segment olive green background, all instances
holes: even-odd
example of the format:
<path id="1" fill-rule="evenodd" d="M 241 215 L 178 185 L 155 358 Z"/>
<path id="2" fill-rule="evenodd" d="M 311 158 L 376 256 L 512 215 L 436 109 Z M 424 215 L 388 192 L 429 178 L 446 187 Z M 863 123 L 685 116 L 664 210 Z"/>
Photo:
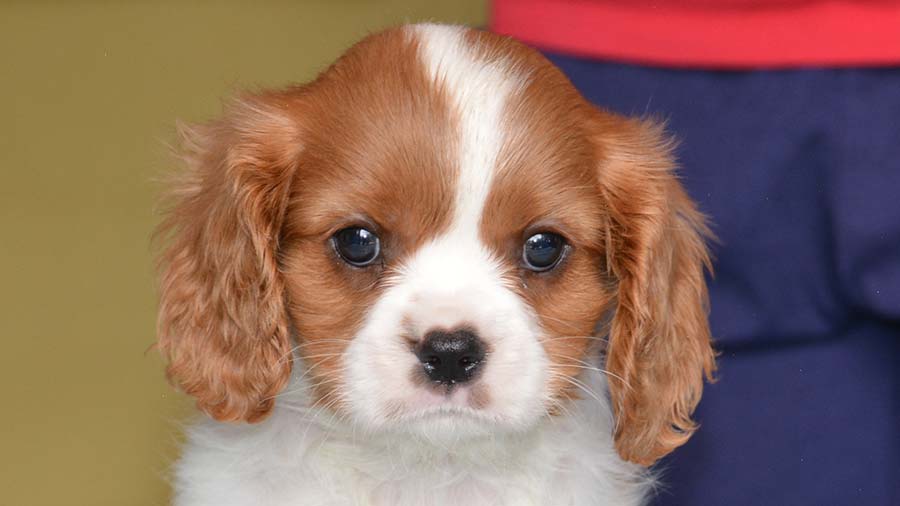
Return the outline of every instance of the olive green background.
<path id="1" fill-rule="evenodd" d="M 359 37 L 383 27 L 408 21 L 432 20 L 484 25 L 485 1 L 338 0 L 283 2 L 143 2 L 131 4 L 64 2 L 0 3 L 0 284 L 0 505 L 163 505 L 169 500 L 166 470 L 177 453 L 179 424 L 193 412 L 189 402 L 165 383 L 162 362 L 153 350 L 156 301 L 150 236 L 155 223 L 154 204 L 160 188 L 152 181 L 172 166 L 166 146 L 173 139 L 175 119 L 198 121 L 217 115 L 221 98 L 236 90 L 309 80 Z"/>

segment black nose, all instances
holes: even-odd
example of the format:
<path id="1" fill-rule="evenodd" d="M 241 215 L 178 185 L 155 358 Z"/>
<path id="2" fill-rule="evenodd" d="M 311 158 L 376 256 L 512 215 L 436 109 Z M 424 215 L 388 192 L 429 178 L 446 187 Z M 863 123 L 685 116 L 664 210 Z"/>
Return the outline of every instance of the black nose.
<path id="1" fill-rule="evenodd" d="M 451 331 L 432 331 L 426 334 L 423 340 L 417 348 L 416 354 L 423 366 L 425 372 L 429 379 L 435 382 L 448 385 L 469 381 L 475 374 L 484 360 L 485 356 L 484 348 L 479 338 L 472 332 L 466 329 Z"/>

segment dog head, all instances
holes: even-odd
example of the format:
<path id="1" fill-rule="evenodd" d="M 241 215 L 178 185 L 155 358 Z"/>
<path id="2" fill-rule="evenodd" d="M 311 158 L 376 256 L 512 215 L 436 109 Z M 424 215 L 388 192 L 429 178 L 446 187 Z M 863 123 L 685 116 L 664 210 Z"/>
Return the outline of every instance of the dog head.
<path id="1" fill-rule="evenodd" d="M 454 431 L 462 435 L 527 429 L 547 416 L 562 416 L 567 402 L 584 393 L 579 377 L 585 369 L 604 368 L 616 419 L 615 445 L 623 458 L 648 465 L 684 442 L 695 428 L 690 416 L 700 397 L 704 377 L 715 369 L 706 315 L 704 221 L 675 178 L 669 140 L 657 124 L 603 112 L 582 98 L 560 71 L 538 53 L 504 37 L 460 27 L 414 25 L 366 37 L 310 84 L 236 98 L 219 121 L 184 129 L 183 152 L 188 167 L 174 187 L 174 204 L 161 228 L 168 241 L 161 258 L 160 348 L 169 361 L 168 375 L 214 419 L 257 422 L 271 411 L 294 366 L 302 368 L 315 402 L 373 430 Z"/>

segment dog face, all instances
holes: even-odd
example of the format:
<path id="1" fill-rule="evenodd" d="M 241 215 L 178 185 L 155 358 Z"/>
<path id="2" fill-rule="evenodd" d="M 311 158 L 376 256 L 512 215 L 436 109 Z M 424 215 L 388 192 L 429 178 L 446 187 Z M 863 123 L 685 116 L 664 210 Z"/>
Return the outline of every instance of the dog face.
<path id="1" fill-rule="evenodd" d="M 416 24 L 365 38 L 311 84 L 239 98 L 219 121 L 184 131 L 187 170 L 175 185 L 174 204 L 161 230 L 171 239 L 161 258 L 160 348 L 170 361 L 169 376 L 216 419 L 257 421 L 269 414 L 294 365 L 303 369 L 316 403 L 368 429 L 466 436 L 528 429 L 545 417 L 564 416 L 566 402 L 586 392 L 578 376 L 587 368 L 605 367 L 616 420 L 616 449 L 628 460 L 648 465 L 686 441 L 694 427 L 689 417 L 699 399 L 703 377 L 714 368 L 705 311 L 704 266 L 708 266 L 703 221 L 673 176 L 667 140 L 657 126 L 599 111 L 586 102 L 559 71 L 537 53 L 500 36 L 455 27 Z M 591 361 L 602 351 L 606 364 Z"/>

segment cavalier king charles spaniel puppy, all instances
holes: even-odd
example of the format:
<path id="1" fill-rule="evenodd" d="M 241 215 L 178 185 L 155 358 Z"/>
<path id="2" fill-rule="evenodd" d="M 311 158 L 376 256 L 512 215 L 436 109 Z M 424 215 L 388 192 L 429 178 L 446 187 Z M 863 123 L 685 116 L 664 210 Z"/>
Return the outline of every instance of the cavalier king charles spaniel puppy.
<path id="1" fill-rule="evenodd" d="M 657 123 L 621 117 L 594 107 L 539 53 L 503 36 L 461 27 L 425 24 L 400 27 L 364 38 L 311 83 L 239 96 L 228 104 L 221 120 L 182 129 L 183 170 L 172 184 L 172 201 L 161 229 L 158 347 L 168 362 L 168 377 L 209 416 L 189 430 L 186 445 L 174 472 L 174 504 L 181 506 L 280 506 L 639 505 L 655 485 L 649 466 L 686 441 L 697 427 L 690 417 L 715 366 L 706 313 L 707 226 L 673 173 L 672 143 Z"/>

